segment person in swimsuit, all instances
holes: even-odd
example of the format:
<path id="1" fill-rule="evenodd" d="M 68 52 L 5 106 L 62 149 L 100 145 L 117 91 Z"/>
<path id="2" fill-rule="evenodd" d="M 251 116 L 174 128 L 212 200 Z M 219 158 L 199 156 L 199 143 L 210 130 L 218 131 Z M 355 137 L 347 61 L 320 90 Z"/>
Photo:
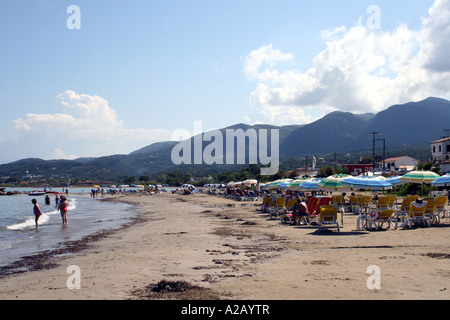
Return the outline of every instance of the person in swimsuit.
<path id="1" fill-rule="evenodd" d="M 68 204 L 67 199 L 65 196 L 61 196 L 60 199 L 59 208 L 63 223 L 63 224 L 67 224 L 67 218 Z"/>
<path id="2" fill-rule="evenodd" d="M 296 224 L 300 225 L 301 219 L 301 217 L 305 216 L 309 216 L 309 211 L 305 203 L 299 198 L 293 207 L 292 212 L 293 223 L 294 225 Z"/>
<path id="3" fill-rule="evenodd" d="M 33 212 L 34 210 L 35 219 L 36 229 L 38 229 L 38 220 L 39 218 L 42 214 L 42 212 L 41 212 L 36 199 L 32 199 L 31 201 L 34 205 Z"/>

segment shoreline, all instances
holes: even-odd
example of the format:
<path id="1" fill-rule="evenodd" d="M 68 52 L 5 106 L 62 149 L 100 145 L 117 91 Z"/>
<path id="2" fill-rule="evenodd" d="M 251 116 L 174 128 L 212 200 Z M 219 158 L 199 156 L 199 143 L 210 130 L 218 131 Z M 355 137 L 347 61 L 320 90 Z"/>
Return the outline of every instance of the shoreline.
<path id="1" fill-rule="evenodd" d="M 132 221 L 118 227 L 107 229 L 85 236 L 78 240 L 67 241 L 60 243 L 60 248 L 49 249 L 31 255 L 25 256 L 6 265 L 0 267 L 0 280 L 6 277 L 27 272 L 31 272 L 49 269 L 53 268 L 57 266 L 58 259 L 62 256 L 79 252 L 87 248 L 92 243 L 108 236 L 114 233 L 127 228 L 140 221 L 139 216 L 130 218 Z"/>
<path id="2" fill-rule="evenodd" d="M 141 299 L 200 299 L 276 300 L 371 299 L 377 300 L 394 299 L 448 299 L 450 295 L 449 246 L 448 222 L 436 227 L 407 230 L 355 231 L 356 219 L 355 215 L 345 214 L 342 232 L 317 232 L 317 227 L 284 225 L 257 210 L 261 202 L 239 202 L 205 194 L 187 195 L 162 194 L 158 195 L 129 195 L 105 197 L 104 201 L 120 201 L 137 206 L 139 214 L 133 221 L 121 227 L 96 234 L 71 243 L 61 252 L 51 251 L 36 258 L 35 271 L 12 273 L 1 278 L 0 299 L 49 299 L 53 300 L 82 299 L 132 300 Z M 382 272 L 382 290 L 368 290 L 367 285 L 367 267 L 378 264 Z M 69 290 L 66 285 L 68 265 L 78 265 L 81 270 L 81 290 Z M 184 286 L 183 292 L 155 293 L 149 289 L 164 281 Z"/>

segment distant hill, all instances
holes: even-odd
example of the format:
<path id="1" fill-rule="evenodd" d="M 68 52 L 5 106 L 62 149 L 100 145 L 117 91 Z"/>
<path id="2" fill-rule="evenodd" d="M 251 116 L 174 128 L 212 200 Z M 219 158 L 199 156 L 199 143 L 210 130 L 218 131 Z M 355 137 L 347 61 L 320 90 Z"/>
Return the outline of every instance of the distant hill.
<path id="1" fill-rule="evenodd" d="M 376 139 L 386 139 L 386 145 L 392 147 L 428 145 L 431 141 L 436 140 L 444 134 L 444 130 L 450 128 L 450 101 L 438 98 L 429 98 L 419 102 L 412 102 L 401 105 L 395 105 L 377 114 L 356 115 L 351 113 L 337 112 L 330 113 L 319 120 L 296 130 L 289 135 L 280 146 L 280 153 L 292 156 L 303 156 L 316 153 L 343 152 L 350 152 L 372 146 L 373 138 L 369 133 L 374 132 L 380 132 Z"/>
<path id="2" fill-rule="evenodd" d="M 170 147 L 170 148 L 176 145 L 178 143 L 174 141 L 163 141 L 165 142 L 160 142 L 154 143 L 148 146 L 144 147 L 129 154 L 131 156 L 142 154 L 149 154 L 166 149 Z"/>
<path id="3" fill-rule="evenodd" d="M 444 134 L 444 130 L 450 129 L 450 101 L 432 97 L 419 102 L 412 102 L 401 105 L 394 105 L 387 109 L 376 114 L 354 114 L 346 112 L 333 112 L 310 124 L 282 126 L 237 124 L 220 130 L 223 134 L 225 146 L 225 134 L 227 129 L 247 131 L 249 129 L 278 129 L 280 136 L 280 158 L 284 161 L 314 155 L 335 153 L 359 153 L 363 150 L 367 151 L 372 149 L 372 137 L 369 133 L 375 131 L 381 134 L 376 137 L 386 139 L 387 149 L 399 151 L 404 150 L 426 150 L 430 141 L 438 139 Z M 27 173 L 48 178 L 55 177 L 63 177 L 84 179 L 115 180 L 130 176 L 138 177 L 143 174 L 149 175 L 172 170 L 177 167 L 172 162 L 171 155 L 172 149 L 178 143 L 173 141 L 165 141 L 152 144 L 126 155 L 114 155 L 96 158 L 83 158 L 72 160 L 55 160 L 47 161 L 31 158 L 0 165 L 0 177 L 5 176 L 21 177 Z M 228 170 L 234 166 L 202 166 L 202 172 L 210 170 L 216 172 L 222 170 Z M 184 170 L 194 170 L 192 166 L 183 166 Z M 211 142 L 203 142 L 203 148 L 207 145 Z"/>
<path id="4" fill-rule="evenodd" d="M 351 150 L 355 150 L 355 143 L 360 140 L 363 135 L 368 133 L 367 129 L 370 123 L 375 116 L 374 114 L 356 115 L 351 113 L 339 112 L 332 112 L 321 119 L 297 129 L 290 134 L 280 145 L 280 153 L 282 154 L 296 157 L 310 155 L 316 153 L 342 152 Z"/>
<path id="5" fill-rule="evenodd" d="M 395 105 L 385 110 L 378 113 L 368 127 L 368 132 L 376 131 L 381 133 L 389 145 L 416 145 L 427 144 L 438 139 L 446 133 L 442 130 L 450 129 L 450 101 L 443 99 L 431 97 L 419 102 L 412 102 L 401 105 Z"/>

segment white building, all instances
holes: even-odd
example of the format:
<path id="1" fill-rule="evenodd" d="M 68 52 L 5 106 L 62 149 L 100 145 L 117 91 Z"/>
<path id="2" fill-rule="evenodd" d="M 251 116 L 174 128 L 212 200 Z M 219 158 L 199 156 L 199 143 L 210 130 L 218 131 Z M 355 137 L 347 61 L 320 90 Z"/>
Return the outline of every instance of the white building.
<path id="1" fill-rule="evenodd" d="M 410 171 L 415 169 L 419 163 L 419 161 L 415 159 L 408 156 L 401 156 L 399 157 L 394 157 L 386 159 L 385 160 L 385 164 L 386 170 L 394 171 L 399 172 L 403 172 Z M 383 164 L 382 162 L 377 164 L 380 166 L 381 168 Z"/>
<path id="2" fill-rule="evenodd" d="M 432 159 L 433 161 L 437 161 L 441 168 L 441 169 L 444 173 L 446 172 L 450 172 L 450 138 L 445 138 L 440 140 L 434 141 L 430 143 L 431 147 Z"/>

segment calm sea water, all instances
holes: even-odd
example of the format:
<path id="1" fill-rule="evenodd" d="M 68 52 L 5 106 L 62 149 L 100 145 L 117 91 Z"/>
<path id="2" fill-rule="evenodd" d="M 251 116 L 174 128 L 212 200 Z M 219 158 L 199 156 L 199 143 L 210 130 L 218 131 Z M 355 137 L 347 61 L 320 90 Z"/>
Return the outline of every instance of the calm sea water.
<path id="1" fill-rule="evenodd" d="M 91 198 L 89 194 L 90 189 L 84 189 L 87 191 L 76 194 L 68 193 L 68 200 L 69 204 L 67 217 L 68 225 L 63 225 L 61 217 L 55 205 L 55 195 L 49 195 L 51 200 L 50 206 L 45 204 L 45 196 L 12 195 L 8 196 L 0 196 L 0 266 L 7 265 L 25 256 L 60 247 L 64 242 L 78 240 L 84 237 L 101 231 L 118 227 L 131 221 L 138 213 L 133 206 L 128 204 L 99 201 L 99 198 Z M 43 214 L 39 219 L 39 230 L 35 229 L 32 198 L 37 200 Z"/>

